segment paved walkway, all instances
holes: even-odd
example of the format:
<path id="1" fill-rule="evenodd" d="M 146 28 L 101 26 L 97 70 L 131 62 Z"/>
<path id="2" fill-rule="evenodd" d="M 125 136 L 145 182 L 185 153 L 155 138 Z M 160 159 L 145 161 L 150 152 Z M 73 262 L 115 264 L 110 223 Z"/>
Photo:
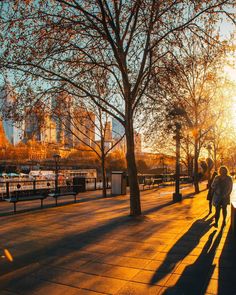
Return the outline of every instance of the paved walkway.
<path id="1" fill-rule="evenodd" d="M 229 216 L 226 227 L 217 229 L 211 226 L 213 215 L 207 216 L 208 210 L 208 203 L 206 199 L 206 190 L 195 196 L 189 194 L 193 188 L 186 189 L 182 192 L 186 195 L 182 202 L 173 204 L 171 194 L 172 188 L 168 187 L 163 189 L 146 191 L 142 192 L 142 206 L 144 217 L 134 218 L 129 217 L 129 201 L 127 196 L 122 196 L 104 199 L 99 198 L 91 192 L 88 197 L 88 202 L 46 208 L 42 210 L 27 211 L 14 215 L 8 213 L 12 209 L 11 204 L 0 202 L 1 249 L 7 248 L 12 254 L 14 260 L 10 263 L 4 256 L 0 260 L 0 295 L 20 294 L 55 295 L 80 295 L 117 294 L 121 295 L 172 294 L 180 295 L 199 294 L 236 294 L 236 244 L 232 238 L 229 228 Z M 86 200 L 86 196 L 81 194 L 81 199 Z"/>

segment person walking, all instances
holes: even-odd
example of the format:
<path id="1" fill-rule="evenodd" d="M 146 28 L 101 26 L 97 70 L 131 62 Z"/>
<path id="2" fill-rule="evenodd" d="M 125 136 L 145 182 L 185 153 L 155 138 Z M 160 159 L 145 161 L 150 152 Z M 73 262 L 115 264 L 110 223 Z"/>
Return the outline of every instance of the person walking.
<path id="1" fill-rule="evenodd" d="M 209 214 L 213 213 L 212 212 L 212 203 L 213 193 L 212 184 L 215 178 L 218 174 L 217 175 L 217 171 L 214 171 L 210 179 L 208 186 L 208 190 L 207 199 L 209 202 Z"/>
<path id="2" fill-rule="evenodd" d="M 218 223 L 220 215 L 220 210 L 222 209 L 223 216 L 223 220 L 222 227 L 224 227 L 226 223 L 227 209 L 227 205 L 230 204 L 230 195 L 232 191 L 233 186 L 233 182 L 231 177 L 229 175 L 228 168 L 225 166 L 221 166 L 219 170 L 219 176 L 216 176 L 211 186 L 213 191 L 213 197 L 212 201 L 214 206 L 216 207 L 215 218 L 215 222 L 214 226 L 218 228 Z"/>

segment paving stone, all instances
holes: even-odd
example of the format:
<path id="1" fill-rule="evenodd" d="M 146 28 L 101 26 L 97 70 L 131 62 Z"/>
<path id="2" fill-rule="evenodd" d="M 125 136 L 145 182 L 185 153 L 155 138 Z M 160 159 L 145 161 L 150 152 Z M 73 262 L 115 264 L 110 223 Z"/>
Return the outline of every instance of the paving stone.
<path id="1" fill-rule="evenodd" d="M 236 295 L 235 286 L 236 260 L 235 244 L 232 239 L 229 229 L 230 215 L 223 231 L 211 227 L 212 216 L 207 217 L 208 209 L 208 204 L 205 191 L 191 198 L 183 198 L 181 203 L 172 203 L 172 194 L 169 187 L 161 189 L 142 192 L 142 206 L 146 216 L 138 218 L 129 218 L 129 200 L 127 196 L 103 199 L 94 199 L 95 192 L 83 193 L 84 198 L 92 198 L 89 202 L 52 207 L 53 200 L 48 200 L 51 207 L 43 210 L 28 210 L 33 206 L 30 202 L 22 207 L 28 209 L 23 213 L 1 217 L 2 237 L 1 243 L 3 248 L 9 248 L 13 253 L 14 261 L 11 265 L 4 259 L 0 261 L 1 286 L 5 282 L 3 295 L 18 294 L 56 295 L 67 294 L 91 295 L 100 294 L 165 294 L 188 295 L 209 294 Z M 0 201 L 0 215 L 7 209 L 9 204 Z M 193 189 L 189 187 L 184 192 Z"/>
<path id="2" fill-rule="evenodd" d="M 114 294 L 119 295 L 159 295 L 162 289 L 162 287 L 160 286 L 154 286 L 145 284 L 130 282 L 128 283 L 116 293 Z"/>
<path id="3" fill-rule="evenodd" d="M 122 256 L 109 255 L 105 257 L 98 259 L 98 261 L 109 264 L 119 266 L 130 267 L 142 269 L 152 260 L 134 258 Z"/>
<path id="4" fill-rule="evenodd" d="M 104 276 L 121 279 L 126 280 L 131 280 L 139 271 L 139 269 L 124 267 L 117 266 L 113 266 L 109 269 L 111 270 L 106 271 L 103 275 Z"/>
<path id="5" fill-rule="evenodd" d="M 165 260 L 161 261 L 152 261 L 144 267 L 147 270 L 159 271 L 165 273 L 170 273 L 174 272 L 174 271 L 180 262 L 173 262 L 168 260 Z"/>
<path id="6" fill-rule="evenodd" d="M 83 282 L 80 283 L 81 288 L 85 288 L 85 289 L 103 293 L 115 294 L 119 290 L 121 289 L 124 284 L 125 286 L 126 281 L 113 278 L 104 277 L 100 276 L 90 276 L 90 278 L 85 278 Z"/>
<path id="7" fill-rule="evenodd" d="M 132 281 L 154 285 L 165 286 L 165 284 L 170 277 L 170 274 L 158 272 L 143 270 L 145 271 L 140 271 L 136 276 L 132 278 Z"/>
<path id="8" fill-rule="evenodd" d="M 54 295 L 62 295 L 66 294 L 71 295 L 100 295 L 105 293 L 102 293 L 94 292 L 90 290 L 86 290 L 63 285 L 49 282 L 42 282 L 41 286 L 38 286 L 36 290 L 32 290 L 32 293 L 29 294 L 38 295 L 43 295 L 47 294 Z"/>
<path id="9" fill-rule="evenodd" d="M 99 263 L 94 262 L 90 262 L 88 263 L 87 263 L 78 268 L 78 271 L 87 273 L 92 274 L 101 275 L 106 272 L 110 270 L 112 267 L 111 265 Z"/>

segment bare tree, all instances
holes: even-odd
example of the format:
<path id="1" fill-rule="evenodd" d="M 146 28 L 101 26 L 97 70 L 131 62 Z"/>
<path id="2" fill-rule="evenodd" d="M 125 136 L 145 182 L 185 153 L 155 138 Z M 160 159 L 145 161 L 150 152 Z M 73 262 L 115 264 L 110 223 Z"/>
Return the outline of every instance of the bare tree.
<path id="1" fill-rule="evenodd" d="M 201 39 L 191 32 L 186 34 L 184 39 L 177 38 L 177 42 L 179 49 L 172 53 L 171 59 L 168 57 L 163 63 L 164 72 L 161 78 L 162 91 L 161 95 L 163 108 L 166 109 L 167 127 L 165 116 L 164 119 L 164 130 L 168 130 L 169 124 L 172 120 L 178 120 L 182 125 L 182 136 L 185 137 L 187 158 L 191 159 L 189 154 L 192 145 L 193 146 L 194 162 L 194 178 L 195 192 L 199 193 L 198 161 L 201 150 L 206 143 L 208 134 L 215 125 L 218 119 L 222 114 L 222 108 L 225 109 L 226 105 L 222 105 L 222 98 L 228 96 L 222 91 L 226 89 L 225 85 L 225 81 L 220 70 L 223 64 L 224 50 L 225 46 L 217 42 L 217 33 L 214 32 L 211 23 L 208 27 L 208 35 Z M 160 74 L 156 77 L 160 80 Z"/>
<path id="2" fill-rule="evenodd" d="M 158 67 L 163 58 L 174 50 L 176 39 L 176 34 L 180 35 L 186 30 L 192 30 L 200 35 L 204 34 L 206 21 L 213 21 L 218 12 L 227 12 L 228 5 L 234 5 L 235 1 L 226 0 L 222 1 L 215 0 L 195 1 L 164 1 L 150 0 L 120 1 L 94 0 L 82 1 L 78 0 L 30 1 L 5 1 L 6 5 L 1 8 L 1 39 L 3 46 L 1 53 L 1 67 L 13 70 L 16 74 L 16 80 L 20 79 L 20 73 L 24 73 L 24 78 L 29 77 L 31 83 L 35 83 L 35 87 L 47 87 L 43 84 L 37 83 L 40 79 L 47 82 L 52 87 L 62 82 L 67 88 L 73 88 L 77 95 L 91 100 L 104 111 L 117 119 L 125 128 L 127 147 L 127 159 L 130 189 L 130 215 L 141 215 L 141 208 L 134 149 L 134 128 L 135 114 L 142 100 L 146 98 L 145 94 L 152 76 L 153 69 Z M 95 88 L 94 77 L 104 69 L 111 75 L 108 84 L 112 98 L 112 103 L 104 97 L 98 96 Z"/>

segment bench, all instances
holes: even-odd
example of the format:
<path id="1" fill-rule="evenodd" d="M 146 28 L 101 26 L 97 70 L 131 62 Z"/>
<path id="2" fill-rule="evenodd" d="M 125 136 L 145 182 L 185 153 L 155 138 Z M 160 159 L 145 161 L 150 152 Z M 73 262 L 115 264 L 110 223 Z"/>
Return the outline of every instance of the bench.
<path id="1" fill-rule="evenodd" d="M 57 200 L 59 197 L 66 196 L 74 196 L 74 203 L 76 203 L 76 198 L 77 192 L 73 191 L 73 186 L 69 186 L 71 185 L 67 186 L 61 186 L 57 188 L 58 189 L 53 192 L 48 194 L 49 197 L 51 197 L 55 198 L 56 205 L 57 207 Z"/>
<path id="2" fill-rule="evenodd" d="M 159 185 L 163 183 L 163 179 L 161 178 L 154 178 L 153 181 L 153 188 L 156 184 L 159 188 Z"/>
<path id="3" fill-rule="evenodd" d="M 10 203 L 13 203 L 14 207 L 14 213 L 16 213 L 16 203 L 18 202 L 36 200 L 40 200 L 41 202 L 41 210 L 43 207 L 43 200 L 47 197 L 49 190 L 50 189 L 33 189 L 31 190 L 22 190 L 12 191 L 9 195 L 8 197 L 4 198 L 4 200 Z"/>
<path id="4" fill-rule="evenodd" d="M 188 176 L 180 176 L 180 182 L 183 183 L 192 183 L 193 180 L 192 177 Z"/>
<path id="5" fill-rule="evenodd" d="M 162 178 L 153 178 L 151 179 L 145 179 L 143 185 L 143 191 L 145 187 L 145 186 L 149 186 L 149 190 L 151 187 L 151 185 L 153 189 L 156 184 L 159 188 L 159 185 L 163 182 Z"/>

